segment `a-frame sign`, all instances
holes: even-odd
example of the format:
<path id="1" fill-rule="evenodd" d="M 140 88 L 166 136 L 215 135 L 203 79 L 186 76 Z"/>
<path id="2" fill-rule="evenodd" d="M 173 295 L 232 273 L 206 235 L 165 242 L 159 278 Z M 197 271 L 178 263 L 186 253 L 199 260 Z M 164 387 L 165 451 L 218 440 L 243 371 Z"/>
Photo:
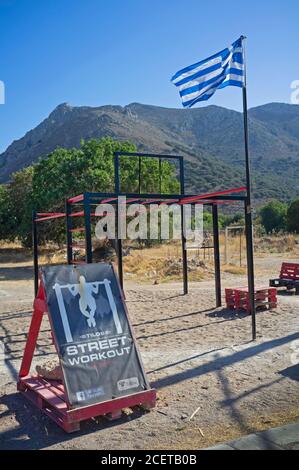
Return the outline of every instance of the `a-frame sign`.
<path id="1" fill-rule="evenodd" d="M 80 421 L 104 414 L 111 418 L 120 416 L 122 409 L 136 406 L 155 407 L 156 391 L 151 389 L 146 377 L 128 316 L 124 298 L 112 264 L 99 263 L 95 264 L 49 266 L 41 269 L 38 293 L 34 303 L 34 309 L 18 380 L 18 389 L 30 400 L 67 432 L 77 431 L 80 427 Z M 37 375 L 30 375 L 30 368 L 36 345 L 42 319 L 44 313 L 48 314 L 52 335 L 61 366 L 63 377 L 62 381 L 49 380 Z"/>

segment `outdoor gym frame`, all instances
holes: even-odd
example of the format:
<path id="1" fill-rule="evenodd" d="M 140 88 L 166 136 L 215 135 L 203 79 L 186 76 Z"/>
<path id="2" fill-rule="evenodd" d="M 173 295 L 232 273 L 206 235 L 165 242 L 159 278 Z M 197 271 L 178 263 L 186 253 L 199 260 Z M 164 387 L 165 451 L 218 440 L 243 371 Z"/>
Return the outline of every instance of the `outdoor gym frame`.
<path id="1" fill-rule="evenodd" d="M 183 279 L 183 293 L 188 294 L 188 265 L 186 240 L 184 232 L 184 213 L 183 208 L 184 204 L 200 204 L 212 207 L 215 284 L 216 307 L 221 307 L 221 279 L 218 210 L 218 204 L 240 202 L 244 203 L 248 285 L 252 323 L 252 339 L 256 340 L 256 317 L 254 295 L 254 275 L 252 225 L 251 217 L 247 217 L 251 210 L 250 199 L 246 186 L 200 195 L 185 195 L 184 170 L 184 160 L 182 156 L 133 152 L 114 152 L 114 192 L 86 192 L 77 196 L 67 199 L 65 205 L 65 213 L 41 213 L 34 210 L 32 216 L 32 223 L 35 293 L 37 293 L 38 285 L 39 258 L 38 247 L 38 233 L 37 226 L 39 222 L 66 217 L 67 264 L 93 263 L 91 221 L 97 215 L 92 211 L 92 207 L 109 202 L 115 206 L 116 238 L 116 252 L 120 285 L 123 290 L 123 265 L 122 240 L 119 236 L 118 216 L 119 212 L 119 196 L 125 196 L 128 203 L 139 203 L 144 205 L 157 204 L 169 204 L 176 203 L 181 205 L 181 236 Z M 159 160 L 159 181 L 160 193 L 141 193 L 141 166 L 142 158 L 154 158 Z M 138 193 L 121 192 L 120 162 L 120 157 L 133 157 L 138 158 Z M 180 194 L 161 194 L 162 181 L 161 164 L 162 160 L 170 160 L 178 162 Z M 85 233 L 85 245 L 73 243 L 73 234 L 77 232 Z M 74 252 L 76 248 L 85 248 L 85 261 L 74 260 Z M 84 225 L 79 228 L 73 228 L 73 220 L 78 217 L 84 219 Z M 246 194 L 239 194 L 246 190 Z M 79 206 L 79 210 L 73 210 Z"/>

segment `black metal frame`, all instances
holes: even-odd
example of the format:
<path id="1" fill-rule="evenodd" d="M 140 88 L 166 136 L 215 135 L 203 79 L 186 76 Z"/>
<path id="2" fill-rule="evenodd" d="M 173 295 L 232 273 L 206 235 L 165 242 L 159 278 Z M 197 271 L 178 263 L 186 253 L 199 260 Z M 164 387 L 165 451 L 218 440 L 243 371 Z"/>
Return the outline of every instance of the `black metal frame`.
<path id="1" fill-rule="evenodd" d="M 83 212 L 85 232 L 85 263 L 92 263 L 91 211 L 91 206 L 100 204 L 103 200 L 111 198 L 111 203 L 116 205 L 116 249 L 118 264 L 118 272 L 120 284 L 123 290 L 123 271 L 122 248 L 122 240 L 119 236 L 119 222 L 118 218 L 119 210 L 118 197 L 123 196 L 144 202 L 149 199 L 159 202 L 168 200 L 175 201 L 181 204 L 181 229 L 183 272 L 183 293 L 188 294 L 188 265 L 186 241 L 184 233 L 184 198 L 197 198 L 197 195 L 185 195 L 184 180 L 184 161 L 182 156 L 129 152 L 114 152 L 115 185 L 114 192 L 96 193 L 85 192 L 78 201 L 66 200 L 67 252 L 67 260 L 70 265 L 73 261 L 72 212 L 72 206 L 83 205 Z M 120 189 L 119 156 L 145 157 L 158 158 L 160 163 L 162 159 L 171 159 L 179 161 L 179 168 L 180 194 L 155 194 L 141 193 L 140 170 L 141 166 L 139 162 L 139 193 L 122 193 Z M 252 311 L 252 338 L 256 339 L 256 325 L 254 299 L 254 279 L 252 223 L 250 197 L 247 191 L 246 195 L 217 194 L 200 200 L 193 200 L 187 204 L 201 204 L 212 207 L 214 251 L 215 281 L 216 307 L 221 307 L 221 276 L 218 215 L 218 201 L 244 202 L 245 227 L 247 254 L 247 265 L 248 285 Z M 32 232 L 33 240 L 34 268 L 34 279 L 35 290 L 37 294 L 38 280 L 38 251 L 37 214 L 34 210 L 32 216 L 33 228 Z"/>

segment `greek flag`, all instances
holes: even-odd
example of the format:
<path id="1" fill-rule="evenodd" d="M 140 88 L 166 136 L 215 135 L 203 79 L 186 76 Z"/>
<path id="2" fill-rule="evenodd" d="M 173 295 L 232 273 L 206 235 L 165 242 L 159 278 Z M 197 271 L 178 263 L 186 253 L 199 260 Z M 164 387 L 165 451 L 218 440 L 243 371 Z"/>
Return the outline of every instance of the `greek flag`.
<path id="1" fill-rule="evenodd" d="M 184 107 L 192 107 L 196 102 L 208 100 L 215 92 L 219 88 L 223 88 L 227 86 L 234 86 L 243 87 L 244 81 L 244 59 L 242 45 L 243 36 L 242 36 L 230 46 L 206 59 L 185 68 L 177 72 L 171 79 L 174 85 L 178 87 L 182 102 Z"/>

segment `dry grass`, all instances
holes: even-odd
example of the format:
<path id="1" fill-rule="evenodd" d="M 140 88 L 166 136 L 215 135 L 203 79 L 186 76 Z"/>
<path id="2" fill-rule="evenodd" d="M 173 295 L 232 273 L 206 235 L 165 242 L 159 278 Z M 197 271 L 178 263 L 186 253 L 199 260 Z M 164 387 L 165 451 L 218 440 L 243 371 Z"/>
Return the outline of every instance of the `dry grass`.
<path id="1" fill-rule="evenodd" d="M 0 241 L 0 262 L 9 264 L 16 263 L 32 263 L 32 250 L 28 248 L 24 248 L 19 242 L 6 242 Z M 59 247 L 56 245 L 50 244 L 45 246 L 44 246 L 39 249 L 39 261 L 41 265 L 46 264 L 50 264 L 65 263 L 66 259 L 66 252 L 65 247 Z"/>
<path id="2" fill-rule="evenodd" d="M 237 275 L 241 275 L 246 274 L 246 266 L 240 266 L 232 264 L 225 264 L 221 266 L 222 271 L 227 273 Z"/>
<path id="3" fill-rule="evenodd" d="M 150 247 L 140 249 L 136 243 L 124 244 L 124 251 L 129 253 L 124 258 L 124 274 L 126 279 L 141 282 L 161 282 L 173 280 L 180 280 L 182 276 L 182 254 L 180 240 Z M 227 260 L 225 260 L 225 238 L 223 233 L 220 233 L 220 249 L 223 272 L 235 275 L 242 275 L 246 273 L 246 243 L 244 235 L 240 239 L 239 235 L 229 237 L 227 245 Z M 275 254 L 279 255 L 283 254 L 286 258 L 299 256 L 299 235 L 286 234 L 284 235 L 272 235 L 259 238 L 255 237 L 255 251 L 256 255 L 266 256 Z M 188 262 L 189 280 L 210 279 L 213 275 L 213 249 L 193 249 L 188 251 Z M 31 250 L 24 248 L 18 243 L 0 242 L 0 263 L 31 263 L 32 257 Z M 66 248 L 50 244 L 40 248 L 40 265 L 66 263 Z M 110 256 L 109 261 L 115 262 L 114 250 L 110 248 Z M 99 256 L 95 256 L 95 261 L 106 260 L 101 251 Z M 83 250 L 80 257 L 84 256 Z"/>
<path id="4" fill-rule="evenodd" d="M 125 278 L 141 282 L 152 281 L 153 283 L 160 282 L 181 280 L 182 276 L 182 249 L 180 241 L 174 241 L 169 243 L 166 243 L 149 248 L 137 249 L 131 249 L 130 254 L 124 257 L 124 268 Z M 189 279 L 193 281 L 212 278 L 213 272 L 212 259 L 213 254 L 211 249 L 208 257 L 207 251 L 204 256 L 203 250 L 193 250 L 188 253 L 188 265 Z"/>

